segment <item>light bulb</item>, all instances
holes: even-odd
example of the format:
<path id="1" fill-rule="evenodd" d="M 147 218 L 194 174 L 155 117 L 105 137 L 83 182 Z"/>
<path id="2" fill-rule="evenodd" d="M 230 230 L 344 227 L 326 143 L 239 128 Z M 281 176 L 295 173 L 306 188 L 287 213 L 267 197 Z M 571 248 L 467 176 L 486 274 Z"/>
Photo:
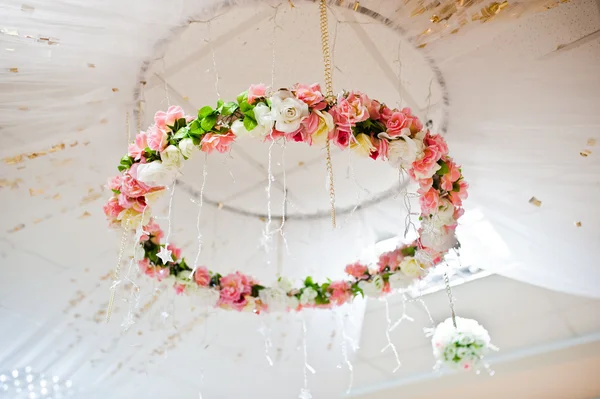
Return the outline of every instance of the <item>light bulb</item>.
<path id="1" fill-rule="evenodd" d="M 12 373 L 13 378 L 17 378 L 19 374 L 18 370 L 13 370 Z"/>

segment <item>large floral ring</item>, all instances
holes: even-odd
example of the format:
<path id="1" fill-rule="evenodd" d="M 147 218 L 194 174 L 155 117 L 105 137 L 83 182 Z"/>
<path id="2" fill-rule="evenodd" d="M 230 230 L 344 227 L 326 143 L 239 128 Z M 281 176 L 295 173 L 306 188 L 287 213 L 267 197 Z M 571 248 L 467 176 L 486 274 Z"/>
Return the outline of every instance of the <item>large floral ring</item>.
<path id="1" fill-rule="evenodd" d="M 216 108 L 205 106 L 199 110 L 197 118 L 186 116 L 181 107 L 172 106 L 165 112 L 157 112 L 152 126 L 137 135 L 118 167 L 121 173 L 108 183 L 114 194 L 103 208 L 111 225 L 119 225 L 128 231 L 136 231 L 137 248 L 133 256 L 144 273 L 159 280 L 172 279 L 178 293 L 197 293 L 210 305 L 226 309 L 246 310 L 254 312 L 296 310 L 304 308 L 328 308 L 348 302 L 359 295 L 378 296 L 406 287 L 426 274 L 427 270 L 440 262 L 449 249 L 457 245 L 454 233 L 458 218 L 463 214 L 462 202 L 467 196 L 468 185 L 463 179 L 461 170 L 448 155 L 448 149 L 444 139 L 423 129 L 423 125 L 410 109 L 392 109 L 360 92 L 343 92 L 332 104 L 326 101 L 319 85 L 298 85 L 269 94 L 265 85 L 259 84 L 240 94 L 235 102 L 218 101 Z M 202 266 L 189 264 L 181 256 L 181 251 L 171 243 L 161 243 L 164 233 L 151 217 L 150 203 L 174 181 L 186 160 L 196 148 L 206 153 L 227 152 L 236 139 L 243 136 L 251 136 L 266 140 L 287 140 L 312 144 L 325 144 L 328 139 L 343 150 L 349 148 L 364 156 L 388 161 L 393 167 L 403 168 L 420 187 L 421 224 L 418 240 L 381 255 L 377 265 L 370 266 L 357 263 L 346 266 L 345 271 L 350 277 L 346 280 L 318 283 L 308 276 L 299 288 L 282 279 L 272 286 L 263 285 L 240 271 L 223 276 Z"/>

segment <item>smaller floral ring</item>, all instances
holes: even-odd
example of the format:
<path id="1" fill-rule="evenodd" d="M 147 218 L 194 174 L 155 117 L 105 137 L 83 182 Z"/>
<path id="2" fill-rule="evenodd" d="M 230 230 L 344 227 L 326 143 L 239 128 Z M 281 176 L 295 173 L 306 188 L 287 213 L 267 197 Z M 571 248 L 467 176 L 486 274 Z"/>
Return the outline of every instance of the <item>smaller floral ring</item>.
<path id="1" fill-rule="evenodd" d="M 107 184 L 114 193 L 103 209 L 112 226 L 120 226 L 127 231 L 136 231 L 136 248 L 133 257 L 145 274 L 159 280 L 172 279 L 177 293 L 197 294 L 205 305 L 227 309 L 252 312 L 298 310 L 305 308 L 329 308 L 347 303 L 357 296 L 379 296 L 408 286 L 425 275 L 429 269 L 440 262 L 449 249 L 458 245 L 454 233 L 458 218 L 463 214 L 462 201 L 467 198 L 467 186 L 460 169 L 448 154 L 448 148 L 442 136 L 431 134 L 408 108 L 393 109 L 359 92 L 342 92 L 332 104 L 327 102 L 318 84 L 296 86 L 271 93 L 261 83 L 240 94 L 235 102 L 218 101 L 216 109 L 207 105 L 199 110 L 197 118 L 186 116 L 181 107 L 172 106 L 165 112 L 156 112 L 152 126 L 137 135 L 118 167 L 121 173 Z M 186 159 L 198 148 L 205 153 L 228 151 L 235 139 L 244 135 L 266 140 L 284 140 L 324 145 L 328 139 L 343 150 L 349 148 L 363 156 L 389 161 L 393 167 L 403 168 L 420 187 L 421 223 L 417 240 L 381 255 L 377 265 L 371 267 L 358 263 L 346 266 L 347 280 L 318 283 L 308 276 L 298 288 L 283 278 L 270 288 L 238 271 L 224 276 L 197 265 L 189 265 L 172 243 L 161 243 L 165 232 L 151 219 L 150 205 L 178 175 Z"/>

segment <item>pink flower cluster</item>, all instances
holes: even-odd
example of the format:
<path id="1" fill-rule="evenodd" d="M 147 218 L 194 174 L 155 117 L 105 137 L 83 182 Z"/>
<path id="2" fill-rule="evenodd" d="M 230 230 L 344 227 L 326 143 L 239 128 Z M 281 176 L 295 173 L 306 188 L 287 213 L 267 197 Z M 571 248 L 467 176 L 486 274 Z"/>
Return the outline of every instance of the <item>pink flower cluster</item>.
<path id="1" fill-rule="evenodd" d="M 242 310 L 247 304 L 248 299 L 247 298 L 251 293 L 252 287 L 255 283 L 251 278 L 239 272 L 235 272 L 222 277 L 220 280 L 220 291 L 219 304 L 229 306 L 234 309 L 238 310 Z"/>

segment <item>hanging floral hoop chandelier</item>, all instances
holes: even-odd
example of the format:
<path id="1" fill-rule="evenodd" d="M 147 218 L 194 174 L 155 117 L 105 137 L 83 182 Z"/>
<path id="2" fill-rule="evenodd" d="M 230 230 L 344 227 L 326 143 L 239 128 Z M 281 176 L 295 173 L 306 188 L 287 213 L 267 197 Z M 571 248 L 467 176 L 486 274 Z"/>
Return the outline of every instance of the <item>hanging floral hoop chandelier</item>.
<path id="1" fill-rule="evenodd" d="M 206 106 L 200 109 L 196 118 L 185 116 L 181 107 L 172 106 L 165 112 L 156 112 L 153 125 L 144 132 L 140 132 L 119 165 L 120 174 L 109 182 L 113 195 L 103 209 L 111 225 L 120 225 L 127 231 L 136 231 L 137 244 L 134 257 L 144 273 L 159 280 L 172 279 L 177 293 L 201 295 L 206 304 L 230 310 L 259 312 L 327 308 L 347 303 L 357 296 L 379 296 L 407 286 L 426 275 L 428 270 L 440 262 L 449 249 L 457 245 L 454 233 L 458 218 L 463 214 L 462 202 L 467 196 L 467 185 L 458 166 L 448 154 L 448 148 L 442 136 L 431 134 L 408 108 L 394 109 L 359 92 L 344 92 L 334 99 L 327 99 L 319 85 L 299 85 L 271 92 L 263 84 L 253 85 L 233 102 L 218 101 L 216 108 Z M 188 263 L 173 243 L 161 242 L 165 234 L 152 219 L 151 204 L 171 185 L 194 150 L 198 149 L 208 154 L 214 151 L 227 152 L 238 137 L 245 136 L 266 140 L 283 140 L 322 145 L 332 142 L 343 150 L 350 149 L 363 156 L 388 161 L 392 167 L 403 168 L 420 187 L 421 225 L 417 240 L 380 256 L 378 264 L 373 267 L 357 263 L 346 266 L 347 280 L 317 283 L 308 275 L 300 288 L 280 279 L 273 287 L 263 284 L 239 271 L 223 276 L 202 266 Z"/>

